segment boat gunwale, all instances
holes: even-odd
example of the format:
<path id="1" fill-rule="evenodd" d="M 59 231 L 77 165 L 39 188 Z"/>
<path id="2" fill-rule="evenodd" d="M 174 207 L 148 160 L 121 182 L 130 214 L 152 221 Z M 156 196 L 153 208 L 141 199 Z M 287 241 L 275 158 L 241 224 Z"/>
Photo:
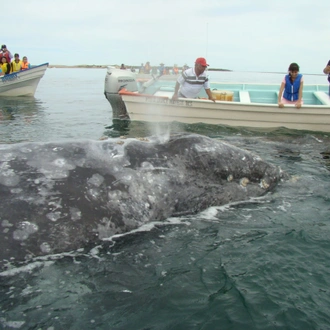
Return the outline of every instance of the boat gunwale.
<path id="1" fill-rule="evenodd" d="M 46 69 L 49 65 L 49 63 L 47 62 L 45 63 L 31 67 L 32 68 L 27 69 L 14 72 L 12 72 L 3 76 L 0 76 L 1 79 L 3 80 L 5 78 L 16 75 L 20 75 L 24 73 L 29 72 L 32 70 L 39 68 L 43 66 L 46 66 Z"/>

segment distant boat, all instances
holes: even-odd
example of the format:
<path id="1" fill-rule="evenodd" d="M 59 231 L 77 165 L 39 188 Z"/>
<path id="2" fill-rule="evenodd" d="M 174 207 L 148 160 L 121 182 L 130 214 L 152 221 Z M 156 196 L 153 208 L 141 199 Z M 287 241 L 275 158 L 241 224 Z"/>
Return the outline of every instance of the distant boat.
<path id="1" fill-rule="evenodd" d="M 30 69 L 23 70 L 2 76 L 0 76 L 0 96 L 9 96 L 13 97 L 20 96 L 34 96 L 36 90 L 40 80 L 43 76 L 48 66 L 48 62 L 40 65 L 34 66 Z"/>
<path id="2" fill-rule="evenodd" d="M 139 83 L 133 75 L 129 76 L 109 68 L 105 80 L 105 95 L 111 105 L 113 112 L 113 118 L 118 118 L 151 122 L 167 122 L 176 121 L 186 123 L 201 123 L 260 128 L 265 129 L 283 127 L 292 129 L 330 132 L 330 98 L 328 93 L 329 85 L 304 85 L 303 96 L 304 105 L 298 110 L 294 105 L 287 105 L 283 108 L 279 108 L 277 103 L 279 88 L 279 84 L 226 83 L 211 82 L 211 91 L 217 99 L 216 103 L 204 98 L 195 99 L 181 98 L 177 100 L 172 100 L 175 82 L 164 81 L 154 78 L 144 83 Z"/>

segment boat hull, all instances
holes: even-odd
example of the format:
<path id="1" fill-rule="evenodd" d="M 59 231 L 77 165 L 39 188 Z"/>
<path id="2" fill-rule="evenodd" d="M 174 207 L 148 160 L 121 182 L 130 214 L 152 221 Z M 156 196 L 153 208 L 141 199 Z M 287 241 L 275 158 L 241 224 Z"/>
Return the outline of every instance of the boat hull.
<path id="1" fill-rule="evenodd" d="M 1 77 L 0 82 L 0 96 L 8 96 L 12 97 L 19 96 L 34 96 L 35 93 L 40 80 L 43 76 L 48 66 L 48 63 L 45 63 L 34 67 L 30 69 L 12 73 Z"/>
<path id="2" fill-rule="evenodd" d="M 121 95 L 127 109 L 127 112 L 131 120 L 154 122 L 165 122 L 176 121 L 186 123 L 196 123 L 217 124 L 233 126 L 239 126 L 259 128 L 269 128 L 286 127 L 291 129 L 306 130 L 330 132 L 330 106 L 327 107 L 320 105 L 311 106 L 307 105 L 299 109 L 292 105 L 286 105 L 285 108 L 280 108 L 274 104 L 265 104 L 233 102 L 218 101 L 214 102 L 208 100 L 190 99 L 180 99 L 176 101 L 163 97 L 125 95 L 123 92 Z"/>

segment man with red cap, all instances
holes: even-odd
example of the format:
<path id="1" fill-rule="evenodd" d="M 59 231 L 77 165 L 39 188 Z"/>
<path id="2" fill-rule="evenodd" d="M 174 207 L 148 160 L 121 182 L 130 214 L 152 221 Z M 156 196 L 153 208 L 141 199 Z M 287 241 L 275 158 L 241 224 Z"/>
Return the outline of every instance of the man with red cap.
<path id="1" fill-rule="evenodd" d="M 205 58 L 200 57 L 196 59 L 194 68 L 190 68 L 184 71 L 180 77 L 177 80 L 174 93 L 172 99 L 185 98 L 195 98 L 200 92 L 203 87 L 210 100 L 215 101 L 215 99 L 212 95 L 208 78 L 205 71 L 208 65 Z"/>

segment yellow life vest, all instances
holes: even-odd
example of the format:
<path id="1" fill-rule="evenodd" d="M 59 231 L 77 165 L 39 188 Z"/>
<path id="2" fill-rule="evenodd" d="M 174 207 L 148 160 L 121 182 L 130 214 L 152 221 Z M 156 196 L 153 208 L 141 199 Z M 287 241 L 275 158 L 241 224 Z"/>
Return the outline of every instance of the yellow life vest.
<path id="1" fill-rule="evenodd" d="M 2 73 L 5 74 L 9 74 L 10 72 L 10 64 L 6 63 L 4 63 L 1 65 Z"/>
<path id="2" fill-rule="evenodd" d="M 11 72 L 17 72 L 21 70 L 22 66 L 22 61 L 20 60 L 17 64 L 15 60 L 11 62 Z"/>

